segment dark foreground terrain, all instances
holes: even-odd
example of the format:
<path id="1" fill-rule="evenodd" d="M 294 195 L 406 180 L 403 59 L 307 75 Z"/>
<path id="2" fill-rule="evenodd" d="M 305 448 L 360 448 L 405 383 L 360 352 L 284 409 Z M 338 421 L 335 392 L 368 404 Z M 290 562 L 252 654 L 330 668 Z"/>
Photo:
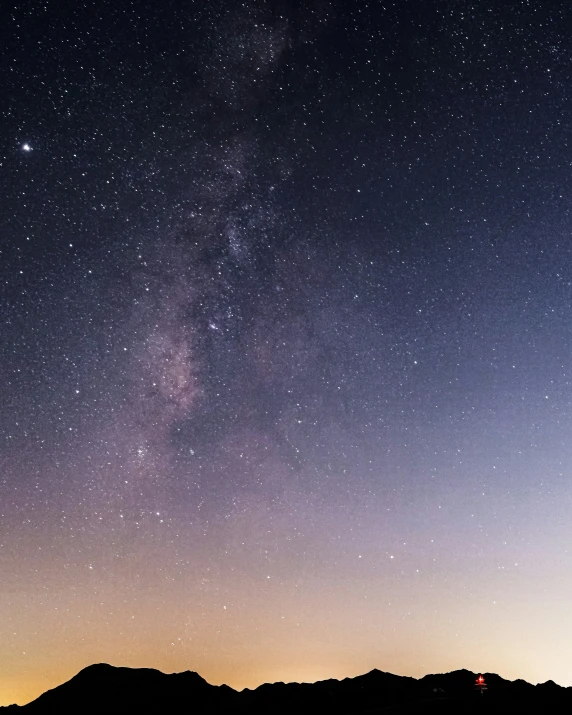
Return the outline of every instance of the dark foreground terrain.
<path id="1" fill-rule="evenodd" d="M 444 674 L 428 675 L 418 680 L 375 670 L 354 678 L 321 681 L 313 684 L 282 683 L 264 684 L 254 690 L 236 691 L 227 686 L 212 686 L 194 672 L 166 675 L 157 670 L 121 668 L 99 663 L 84 669 L 69 681 L 45 693 L 28 705 L 4 707 L 0 715 L 16 713 L 26 715 L 135 714 L 207 714 L 258 715 L 290 713 L 297 715 L 325 713 L 329 715 L 363 714 L 374 715 L 434 715 L 488 713 L 543 714 L 572 712 L 572 688 L 562 688 L 551 681 L 535 686 L 521 680 L 510 682 L 494 674 L 485 674 L 488 690 L 482 695 L 473 689 L 477 674 L 464 670 Z"/>

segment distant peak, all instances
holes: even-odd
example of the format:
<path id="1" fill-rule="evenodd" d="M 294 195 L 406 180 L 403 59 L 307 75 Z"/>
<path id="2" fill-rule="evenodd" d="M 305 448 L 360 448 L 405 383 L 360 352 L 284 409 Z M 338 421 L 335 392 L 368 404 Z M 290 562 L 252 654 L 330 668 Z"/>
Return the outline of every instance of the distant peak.
<path id="1" fill-rule="evenodd" d="M 113 666 L 107 663 L 99 663 L 93 664 L 87 666 L 78 672 L 76 677 L 83 674 L 92 674 L 106 672 L 110 672 L 114 670 L 120 670 L 115 666 Z"/>

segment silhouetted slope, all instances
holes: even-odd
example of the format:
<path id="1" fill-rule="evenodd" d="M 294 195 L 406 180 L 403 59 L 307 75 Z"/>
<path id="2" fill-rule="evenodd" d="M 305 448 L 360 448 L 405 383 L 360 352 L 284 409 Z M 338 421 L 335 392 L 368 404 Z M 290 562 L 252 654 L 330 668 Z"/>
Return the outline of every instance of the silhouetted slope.
<path id="1" fill-rule="evenodd" d="M 100 663 L 84 669 L 69 681 L 47 692 L 25 707 L 0 708 L 2 712 L 26 715 L 133 714 L 215 714 L 250 715 L 282 714 L 311 715 L 324 712 L 330 715 L 447 715 L 459 712 L 468 715 L 489 713 L 502 715 L 568 712 L 572 710 L 572 688 L 562 688 L 551 681 L 535 686 L 520 680 L 508 681 L 495 674 L 484 674 L 489 690 L 483 695 L 473 690 L 477 674 L 464 670 L 424 676 L 420 679 L 395 675 L 375 670 L 354 678 L 321 681 L 312 684 L 284 683 L 264 684 L 253 690 L 235 691 L 227 686 L 212 686 L 194 672 L 166 675 L 157 670 L 120 668 Z"/>
<path id="2" fill-rule="evenodd" d="M 31 703 L 18 709 L 19 713 L 44 715 L 92 713 L 150 713 L 214 713 L 219 712 L 219 705 L 229 706 L 237 692 L 226 686 L 214 686 L 209 684 L 194 671 L 167 675 L 154 669 L 134 669 L 98 664 L 87 667 L 67 682 L 45 693 Z"/>
<path id="3" fill-rule="evenodd" d="M 353 678 L 347 678 L 341 681 L 332 679 L 311 684 L 285 683 L 264 684 L 252 691 L 245 690 L 240 693 L 241 706 L 246 706 L 248 712 L 267 712 L 270 708 L 274 712 L 312 712 L 318 709 L 324 709 L 330 712 L 352 712 L 357 706 L 361 710 L 369 709 L 406 700 L 408 696 L 408 691 L 418 682 L 414 679 L 374 670 L 366 674 Z"/>

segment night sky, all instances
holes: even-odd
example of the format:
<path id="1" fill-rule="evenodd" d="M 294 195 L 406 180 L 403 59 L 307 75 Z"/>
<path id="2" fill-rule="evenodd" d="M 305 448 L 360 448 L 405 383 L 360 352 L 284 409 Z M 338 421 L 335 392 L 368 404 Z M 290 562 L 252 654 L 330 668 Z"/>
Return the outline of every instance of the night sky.
<path id="1" fill-rule="evenodd" d="M 376 668 L 414 676 L 462 668 L 572 686 L 572 239 L 572 6 L 563 0 L 329 2 L 189 0 L 31 0 L 2 3 L 0 110 L 0 704 L 25 703 L 93 662 L 199 673 L 209 681 L 243 688 L 269 681 L 353 676 Z"/>

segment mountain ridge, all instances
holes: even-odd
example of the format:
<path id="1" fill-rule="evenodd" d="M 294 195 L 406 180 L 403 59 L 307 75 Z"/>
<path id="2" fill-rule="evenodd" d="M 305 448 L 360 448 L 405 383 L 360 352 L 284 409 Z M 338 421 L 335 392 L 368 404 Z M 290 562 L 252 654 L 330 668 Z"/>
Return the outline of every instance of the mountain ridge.
<path id="1" fill-rule="evenodd" d="M 460 712 L 473 713 L 533 713 L 572 708 L 572 687 L 559 686 L 551 680 L 534 685 L 521 679 L 509 681 L 494 673 L 483 673 L 488 689 L 483 693 L 474 687 L 477 673 L 464 669 L 438 674 L 428 674 L 420 678 L 397 675 L 376 669 L 352 678 L 322 680 L 311 683 L 282 682 L 264 683 L 253 689 L 236 690 L 227 685 L 211 685 L 194 670 L 167 674 L 152 668 L 133 668 L 97 663 L 86 667 L 66 682 L 47 691 L 26 705 L 0 706 L 0 713 L 24 715 L 69 715 L 77 713 L 158 713 L 225 713 L 231 710 L 237 715 L 255 715 L 269 712 L 284 713 L 296 711 L 298 715 L 326 710 L 332 715 L 380 714 L 439 713 Z"/>

